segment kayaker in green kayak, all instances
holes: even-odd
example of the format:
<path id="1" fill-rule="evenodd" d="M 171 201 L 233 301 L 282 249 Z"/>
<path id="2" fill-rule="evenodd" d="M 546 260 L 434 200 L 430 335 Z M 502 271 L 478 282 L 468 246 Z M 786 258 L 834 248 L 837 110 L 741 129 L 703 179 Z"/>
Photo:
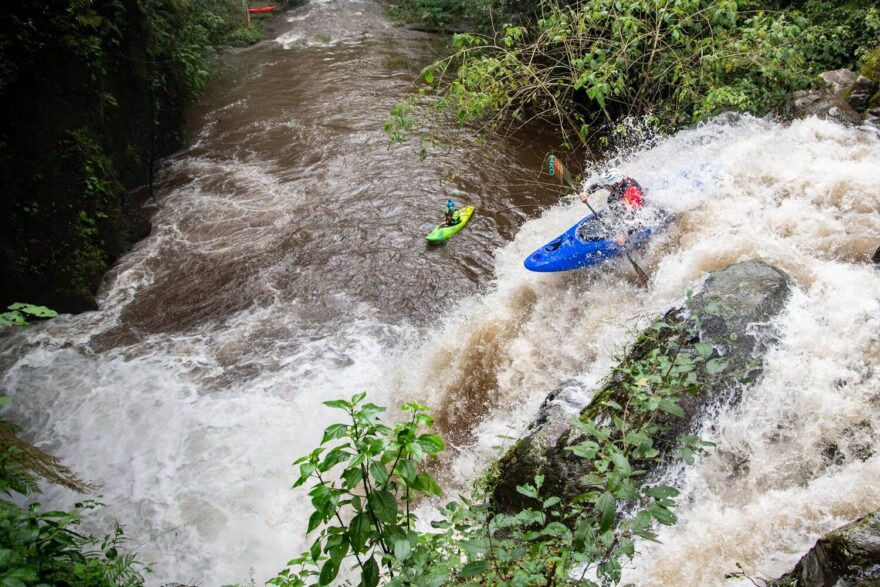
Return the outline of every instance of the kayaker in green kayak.
<path id="1" fill-rule="evenodd" d="M 455 204 L 452 200 L 448 200 L 446 204 L 445 217 L 445 226 L 453 226 L 459 223 L 460 221 L 456 213 L 458 209 Z"/>

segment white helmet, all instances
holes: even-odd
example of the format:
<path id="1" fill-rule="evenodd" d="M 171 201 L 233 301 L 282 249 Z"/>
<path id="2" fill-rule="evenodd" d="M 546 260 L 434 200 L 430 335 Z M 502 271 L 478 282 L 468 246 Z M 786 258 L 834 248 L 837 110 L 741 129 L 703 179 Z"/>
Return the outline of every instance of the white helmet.
<path id="1" fill-rule="evenodd" d="M 619 170 L 615 168 L 610 168 L 603 173 L 600 178 L 601 184 L 605 186 L 616 184 L 622 180 L 623 176 Z"/>

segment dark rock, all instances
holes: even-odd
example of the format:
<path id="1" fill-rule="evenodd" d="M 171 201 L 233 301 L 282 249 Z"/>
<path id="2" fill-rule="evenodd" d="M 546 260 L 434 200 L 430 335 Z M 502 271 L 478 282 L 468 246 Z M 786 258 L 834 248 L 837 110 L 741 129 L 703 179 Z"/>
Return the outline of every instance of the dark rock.
<path id="1" fill-rule="evenodd" d="M 847 98 L 847 103 L 855 110 L 860 112 L 865 110 L 868 106 L 870 100 L 878 88 L 878 84 L 864 76 L 858 76 L 852 86 Z"/>
<path id="2" fill-rule="evenodd" d="M 836 529 L 819 540 L 815 545 L 798 563 L 792 572 L 770 583 L 769 587 L 778 587 L 795 584 L 799 587 L 880 587 L 880 512 L 875 512 L 852 523 Z"/>
<path id="3" fill-rule="evenodd" d="M 878 247 L 878 248 L 875 252 L 872 258 L 872 261 L 877 264 L 880 264 L 880 247 Z"/>
<path id="4" fill-rule="evenodd" d="M 824 90 L 833 97 L 840 98 L 845 98 L 858 78 L 857 74 L 847 69 L 841 69 L 822 73 L 818 76 L 825 84 Z"/>
<path id="5" fill-rule="evenodd" d="M 860 125 L 863 121 L 862 115 L 853 106 L 850 101 L 851 97 L 860 110 L 867 105 L 876 87 L 871 80 L 863 76 L 859 76 L 847 69 L 824 72 L 820 76 L 820 87 L 812 91 L 800 91 L 792 94 L 781 108 L 780 113 L 783 117 L 791 119 L 815 116 L 825 119 L 831 119 L 846 125 Z"/>
<path id="6" fill-rule="evenodd" d="M 679 404 L 686 414 L 684 418 L 660 417 L 661 423 L 667 427 L 667 437 L 658 440 L 656 447 L 666 456 L 674 450 L 678 435 L 694 427 L 702 409 L 716 401 L 737 401 L 743 385 L 754 381 L 761 373 L 761 356 L 772 336 L 770 320 L 783 309 L 790 287 L 789 279 L 782 271 L 761 262 L 742 262 L 710 275 L 701 292 L 692 298 L 691 311 L 702 317 L 699 337 L 695 340 L 680 340 L 668 329 L 669 339 L 660 346 L 682 346 L 682 352 L 693 352 L 694 345 L 699 342 L 710 344 L 728 361 L 727 373 L 737 373 L 739 377 L 722 380 L 708 376 L 704 370 L 699 371 L 701 395 L 681 397 Z M 548 409 L 560 397 L 557 389 L 545 402 L 542 412 L 523 438 L 517 442 L 499 462 L 499 472 L 493 491 L 494 502 L 501 511 L 510 511 L 527 507 L 528 498 L 516 492 L 516 486 L 531 482 L 538 473 L 545 477 L 542 493 L 570 498 L 580 493 L 579 479 L 591 470 L 590 462 L 572 455 L 564 448 L 581 440 L 572 427 L 570 410 Z M 579 415 L 582 421 L 591 420 L 598 423 L 610 420 L 610 411 L 601 404 L 610 398 L 625 404 L 622 375 L 616 371 L 603 384 Z M 642 358 L 656 348 L 645 343 L 649 338 L 642 333 L 623 361 Z M 664 315 L 664 322 L 671 323 L 683 321 L 688 311 L 677 307 Z"/>

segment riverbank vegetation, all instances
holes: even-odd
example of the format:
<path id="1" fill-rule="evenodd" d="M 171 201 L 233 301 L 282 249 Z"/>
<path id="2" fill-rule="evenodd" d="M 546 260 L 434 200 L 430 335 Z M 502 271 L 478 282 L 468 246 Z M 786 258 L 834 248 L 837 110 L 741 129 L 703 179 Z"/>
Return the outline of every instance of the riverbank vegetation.
<path id="1" fill-rule="evenodd" d="M 127 546 L 122 528 L 117 524 L 101 539 L 82 532 L 80 526 L 89 513 L 103 506 L 99 501 L 88 499 L 77 503 L 69 510 L 44 511 L 40 503 L 34 499 L 40 492 L 40 481 L 65 487 L 76 493 L 94 493 L 96 486 L 84 481 L 55 457 L 22 439 L 20 427 L 11 421 L 0 418 L 0 492 L 5 497 L 0 499 L 0 584 L 6 587 L 24 587 L 32 585 L 67 585 L 71 587 L 141 587 L 144 583 L 144 573 L 150 571 Z M 57 313 L 49 308 L 16 302 L 0 315 L 0 327 L 26 327 L 29 321 L 56 317 Z M 0 396 L 0 408 L 8 403 L 8 398 Z"/>
<path id="2" fill-rule="evenodd" d="M 93 0 L 53 1 L 23 0 L 8 4 L 0 15 L 0 104 L 6 113 L 0 125 L 0 171 L 6 194 L 0 219 L 0 304 L 4 306 L 23 298 L 68 312 L 93 307 L 92 296 L 109 265 L 132 244 L 150 231 L 137 204 L 151 193 L 147 188 L 135 197 L 129 191 L 136 186 L 151 185 L 156 160 L 182 143 L 184 113 L 205 88 L 218 47 L 255 43 L 261 36 L 259 24 L 248 24 L 240 0 L 202 0 L 196 3 L 167 0 Z"/>
<path id="3" fill-rule="evenodd" d="M 83 533 L 80 527 L 84 517 L 102 505 L 93 499 L 79 502 L 70 510 L 44 511 L 39 503 L 31 500 L 39 491 L 38 478 L 81 492 L 95 490 L 52 456 L 21 440 L 17 435 L 17 427 L 9 421 L 0 420 L 0 491 L 7 497 L 0 500 L 0 584 L 11 587 L 34 585 L 68 585 L 72 587 L 108 587 L 115 586 L 136 587 L 144 584 L 143 573 L 147 571 L 133 553 L 126 551 L 124 532 L 117 525 L 102 539 Z M 17 503 L 26 498 L 31 502 L 25 505 Z"/>
<path id="4" fill-rule="evenodd" d="M 763 115 L 778 106 L 787 94 L 810 86 L 821 71 L 846 67 L 857 70 L 877 43 L 880 32 L 880 12 L 872 0 L 851 0 L 842 3 L 814 0 L 795 2 L 780 0 L 639 0 L 621 3 L 614 0 L 545 0 L 539 3 L 499 2 L 494 13 L 506 15 L 507 21 L 492 20 L 491 32 L 455 34 L 450 55 L 425 68 L 422 76 L 429 85 L 430 107 L 420 100 L 422 114 L 447 114 L 462 123 L 479 122 L 488 128 L 509 130 L 537 120 L 555 127 L 563 143 L 571 147 L 593 141 L 611 125 L 627 117 L 650 116 L 663 131 L 692 124 L 727 110 Z M 412 116 L 389 120 L 389 134 L 398 140 L 412 123 Z M 442 3 L 418 0 L 438 8 Z M 515 15 L 504 11 L 516 6 Z"/>
<path id="5" fill-rule="evenodd" d="M 658 464 L 681 460 L 692 463 L 708 444 L 677 429 L 676 420 L 686 415 L 679 402 L 689 395 L 700 393 L 701 380 L 722 375 L 727 367 L 708 344 L 697 344 L 692 352 L 685 344 L 699 338 L 701 323 L 697 315 L 654 321 L 609 378 L 609 392 L 599 394 L 574 423 L 575 432 L 564 450 L 582 463 L 578 495 L 570 496 L 544 486 L 545 476 L 536 473 L 532 481 L 515 486 L 524 507 L 506 508 L 492 496 L 499 471 L 491 471 L 476 483 L 472 494 L 448 501 L 425 531 L 414 513 L 418 496 L 441 496 L 443 492 L 425 467 L 444 447 L 442 438 L 424 431 L 434 424 L 424 405 L 408 404 L 401 407 L 406 419 L 388 427 L 379 420 L 386 409 L 364 401 L 366 394 L 324 403 L 346 413 L 346 421 L 326 428 L 320 447 L 293 463 L 300 469 L 295 488 L 309 483 L 313 510 L 306 533 L 316 533 L 311 548 L 296 558 L 270 584 L 282 587 L 331 584 L 349 566 L 363 587 L 416 585 L 423 586 L 464 585 L 615 585 L 620 582 L 623 563 L 634 555 L 636 538 L 655 540 L 654 524 L 673 525 L 676 489 L 653 480 L 649 473 Z"/>

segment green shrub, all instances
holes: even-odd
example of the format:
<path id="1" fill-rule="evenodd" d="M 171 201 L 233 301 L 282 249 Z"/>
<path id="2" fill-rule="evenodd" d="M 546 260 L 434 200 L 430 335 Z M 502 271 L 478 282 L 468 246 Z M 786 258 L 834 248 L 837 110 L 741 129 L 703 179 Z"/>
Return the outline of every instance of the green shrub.
<path id="1" fill-rule="evenodd" d="M 795 8 L 773 9 L 776 3 L 747 0 L 690 0 L 683 2 L 596 0 L 544 0 L 536 17 L 500 27 L 489 34 L 464 34 L 453 37 L 453 54 L 428 66 L 422 74 L 436 94 L 432 112 L 449 113 L 462 124 L 483 119 L 493 128 L 516 126 L 532 120 L 542 120 L 556 127 L 566 145 L 588 141 L 597 127 L 625 116 L 654 114 L 667 130 L 703 120 L 722 111 L 747 111 L 762 115 L 778 105 L 786 94 L 810 85 L 820 70 L 854 66 L 868 44 L 877 42 L 877 9 L 866 0 L 837 3 L 816 0 L 800 3 Z"/>
<path id="2" fill-rule="evenodd" d="M 654 524 L 674 525 L 675 488 L 648 482 L 648 466 L 676 458 L 692 463 L 708 444 L 686 434 L 675 437 L 673 420 L 685 415 L 678 402 L 684 395 L 699 393 L 698 369 L 712 377 L 721 375 L 728 366 L 708 344 L 695 344 L 693 350 L 685 350 L 685 343 L 699 335 L 700 319 L 695 315 L 672 322 L 656 321 L 636 342 L 644 352 L 632 354 L 615 369 L 610 387 L 591 402 L 591 409 L 602 410 L 602 417 L 593 417 L 589 410 L 573 422 L 574 433 L 566 449 L 573 459 L 586 459 L 589 471 L 580 480 L 581 494 L 569 500 L 543 490 L 543 476 L 515 488 L 532 506 L 513 513 L 498 513 L 491 500 L 493 472 L 477 483 L 472 495 L 447 502 L 429 531 L 417 532 L 413 505 L 417 495 L 439 497 L 442 489 L 424 469 L 426 460 L 434 457 L 444 448 L 440 437 L 420 431 L 434 424 L 423 405 L 409 404 L 402 407 L 409 417 L 389 427 L 379 421 L 384 408 L 365 402 L 363 392 L 348 400 L 332 400 L 325 405 L 345 411 L 347 421 L 327 427 L 320 447 L 293 463 L 300 469 L 295 488 L 311 482 L 309 493 L 313 510 L 308 523 L 307 534 L 317 533 L 310 549 L 297 557 L 270 583 L 279 587 L 332 584 L 345 564 L 358 571 L 360 586 L 375 587 L 381 581 L 390 586 L 497 585 L 598 585 L 584 577 L 593 570 L 603 586 L 620 582 L 622 563 L 635 554 L 634 538 L 655 539 Z"/>
<path id="3" fill-rule="evenodd" d="M 66 585 L 72 587 L 136 587 L 144 584 L 143 571 L 149 571 L 131 552 L 124 552 L 124 532 L 118 525 L 101 540 L 83 533 L 79 528 L 84 514 L 102 505 L 94 500 L 83 501 L 67 511 L 43 511 L 39 503 L 21 506 L 8 499 L 0 499 L 0 584 L 10 587 L 50 585 Z M 15 425 L 0 419 L 0 492 L 7 496 L 27 496 L 39 491 L 37 480 L 41 478 L 77 491 L 93 489 L 50 455 L 18 438 Z M 55 313 L 46 309 L 17 303 L 18 310 L 41 317 L 49 317 Z M 0 402 L 6 403 L 6 398 L 0 398 Z"/>

